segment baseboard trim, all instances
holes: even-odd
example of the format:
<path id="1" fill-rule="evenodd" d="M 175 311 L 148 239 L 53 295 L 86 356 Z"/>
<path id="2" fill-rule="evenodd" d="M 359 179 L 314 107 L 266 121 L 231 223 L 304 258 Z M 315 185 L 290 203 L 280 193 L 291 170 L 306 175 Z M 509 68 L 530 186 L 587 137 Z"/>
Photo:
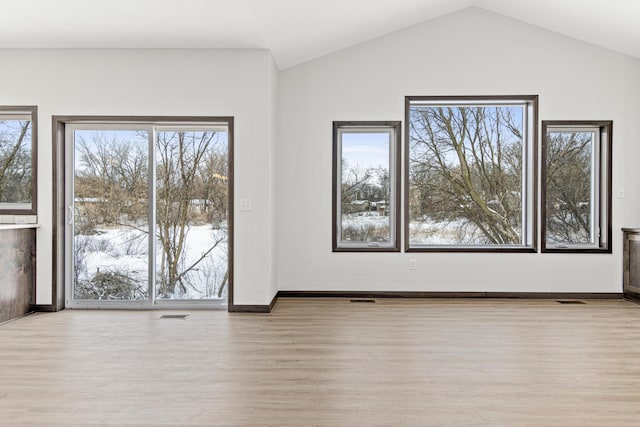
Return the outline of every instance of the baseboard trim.
<path id="1" fill-rule="evenodd" d="M 592 293 L 550 292 L 441 292 L 437 291 L 429 292 L 378 291 L 278 291 L 277 298 L 492 298 L 515 299 L 623 299 L 623 293 Z"/>
<path id="2" fill-rule="evenodd" d="M 58 311 L 54 305 L 50 304 L 32 304 L 31 307 L 31 311 L 34 312 L 56 312 Z"/>
<path id="3" fill-rule="evenodd" d="M 269 305 L 236 305 L 236 304 L 228 306 L 228 312 L 233 313 L 261 313 L 266 314 L 271 313 L 277 301 L 278 297 L 278 292 L 272 299 Z"/>
<path id="4" fill-rule="evenodd" d="M 640 295 L 633 293 L 625 292 L 624 295 L 624 299 L 628 300 L 635 303 L 640 304 Z"/>
<path id="5" fill-rule="evenodd" d="M 228 311 L 230 313 L 270 313 L 270 305 L 232 305 L 234 306 L 229 306 Z"/>

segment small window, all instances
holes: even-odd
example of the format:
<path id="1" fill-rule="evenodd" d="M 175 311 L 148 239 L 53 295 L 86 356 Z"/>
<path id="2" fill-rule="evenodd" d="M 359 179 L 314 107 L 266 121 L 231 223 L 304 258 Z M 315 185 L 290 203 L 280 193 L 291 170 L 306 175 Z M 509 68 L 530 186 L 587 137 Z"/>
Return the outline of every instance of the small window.
<path id="1" fill-rule="evenodd" d="M 37 136 L 37 107 L 33 106 L 13 107 L 0 106 L 0 214 L 36 215 L 36 158 L 37 146 L 36 142 Z"/>
<path id="2" fill-rule="evenodd" d="M 399 174 L 400 122 L 386 122 L 365 121 L 361 122 L 333 122 L 333 251 L 399 251 L 399 203 Z"/>
<path id="3" fill-rule="evenodd" d="M 405 196 L 405 246 L 408 251 L 535 251 L 536 220 L 535 206 L 537 95 L 523 96 L 440 97 L 406 97 Z"/>
<path id="4" fill-rule="evenodd" d="M 611 142 L 612 122 L 580 121 L 542 121 L 543 147 L 542 193 L 543 197 L 542 218 L 543 252 L 611 252 Z"/>

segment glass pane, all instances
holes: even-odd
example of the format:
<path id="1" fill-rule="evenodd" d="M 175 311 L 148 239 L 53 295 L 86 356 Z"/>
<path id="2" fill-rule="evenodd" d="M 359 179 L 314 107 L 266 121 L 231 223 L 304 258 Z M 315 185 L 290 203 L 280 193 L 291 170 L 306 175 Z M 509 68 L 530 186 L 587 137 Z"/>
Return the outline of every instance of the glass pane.
<path id="1" fill-rule="evenodd" d="M 31 209 L 32 195 L 32 123 L 30 119 L 0 119 L 0 209 Z"/>
<path id="2" fill-rule="evenodd" d="M 390 221 L 390 154 L 391 132 L 354 132 L 342 132 L 341 145 L 342 156 L 341 165 L 341 242 L 390 242 L 391 238 Z"/>
<path id="3" fill-rule="evenodd" d="M 223 299 L 227 296 L 228 274 L 227 250 L 228 246 L 228 131 L 200 131 L 178 130 L 157 132 L 155 143 L 157 170 L 156 193 L 156 298 L 161 299 Z"/>
<path id="4" fill-rule="evenodd" d="M 546 189 L 546 240 L 548 244 L 561 243 L 576 243 L 589 244 L 595 242 L 592 210 L 593 212 L 593 154 L 595 133 L 587 131 L 579 132 L 547 132 Z"/>
<path id="5" fill-rule="evenodd" d="M 409 181 L 408 185 L 409 211 L 409 241 L 411 245 L 519 245 L 525 242 L 522 219 L 523 215 L 523 135 L 525 131 L 523 124 L 524 106 L 474 106 L 470 107 L 413 105 L 409 108 Z"/>
<path id="6" fill-rule="evenodd" d="M 74 135 L 75 150 L 74 193 L 74 246 L 73 250 L 74 298 L 85 300 L 142 300 L 148 297 L 148 146 L 148 131 L 110 130 L 75 130 Z"/>

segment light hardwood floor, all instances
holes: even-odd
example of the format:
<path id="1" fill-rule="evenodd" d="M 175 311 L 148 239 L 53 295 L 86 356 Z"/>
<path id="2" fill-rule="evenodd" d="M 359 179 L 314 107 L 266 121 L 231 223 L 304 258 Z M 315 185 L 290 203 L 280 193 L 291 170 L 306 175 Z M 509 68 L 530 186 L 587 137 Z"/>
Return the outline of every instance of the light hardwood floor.
<path id="1" fill-rule="evenodd" d="M 586 300 L 586 305 L 562 305 L 550 300 L 377 300 L 376 304 L 351 304 L 345 299 L 281 299 L 271 315 L 231 314 L 224 312 L 192 311 L 186 320 L 161 319 L 159 311 L 71 311 L 33 315 L 0 326 L 0 424 L 13 426 L 144 425 L 188 426 L 213 425 L 248 426 L 268 425 L 317 426 L 640 426 L 640 306 L 621 300 Z"/>

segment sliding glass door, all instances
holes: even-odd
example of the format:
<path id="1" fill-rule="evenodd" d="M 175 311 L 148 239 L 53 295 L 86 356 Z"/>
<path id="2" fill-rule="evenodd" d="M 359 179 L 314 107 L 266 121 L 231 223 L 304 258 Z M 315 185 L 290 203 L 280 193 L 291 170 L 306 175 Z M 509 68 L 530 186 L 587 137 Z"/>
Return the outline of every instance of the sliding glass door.
<path id="1" fill-rule="evenodd" d="M 155 134 L 156 185 L 155 192 L 155 230 L 156 250 L 155 268 L 156 276 L 155 296 L 157 300 L 194 299 L 220 299 L 225 296 L 228 279 L 228 225 L 227 221 L 228 203 L 228 140 L 226 131 L 213 129 L 189 129 L 157 128 Z"/>
<path id="2" fill-rule="evenodd" d="M 145 301 L 149 295 L 149 202 L 148 193 L 149 171 L 149 130 L 142 128 L 119 129 L 77 128 L 73 130 L 73 196 L 69 203 L 69 221 L 73 234 L 72 239 L 73 299 L 91 301 Z"/>
<path id="3" fill-rule="evenodd" d="M 154 124 L 78 123 L 66 125 L 66 197 L 67 207 L 66 254 L 67 306 L 72 307 L 100 308 L 147 307 L 158 305 L 218 305 L 226 303 L 229 281 L 229 137 L 227 124 Z"/>

